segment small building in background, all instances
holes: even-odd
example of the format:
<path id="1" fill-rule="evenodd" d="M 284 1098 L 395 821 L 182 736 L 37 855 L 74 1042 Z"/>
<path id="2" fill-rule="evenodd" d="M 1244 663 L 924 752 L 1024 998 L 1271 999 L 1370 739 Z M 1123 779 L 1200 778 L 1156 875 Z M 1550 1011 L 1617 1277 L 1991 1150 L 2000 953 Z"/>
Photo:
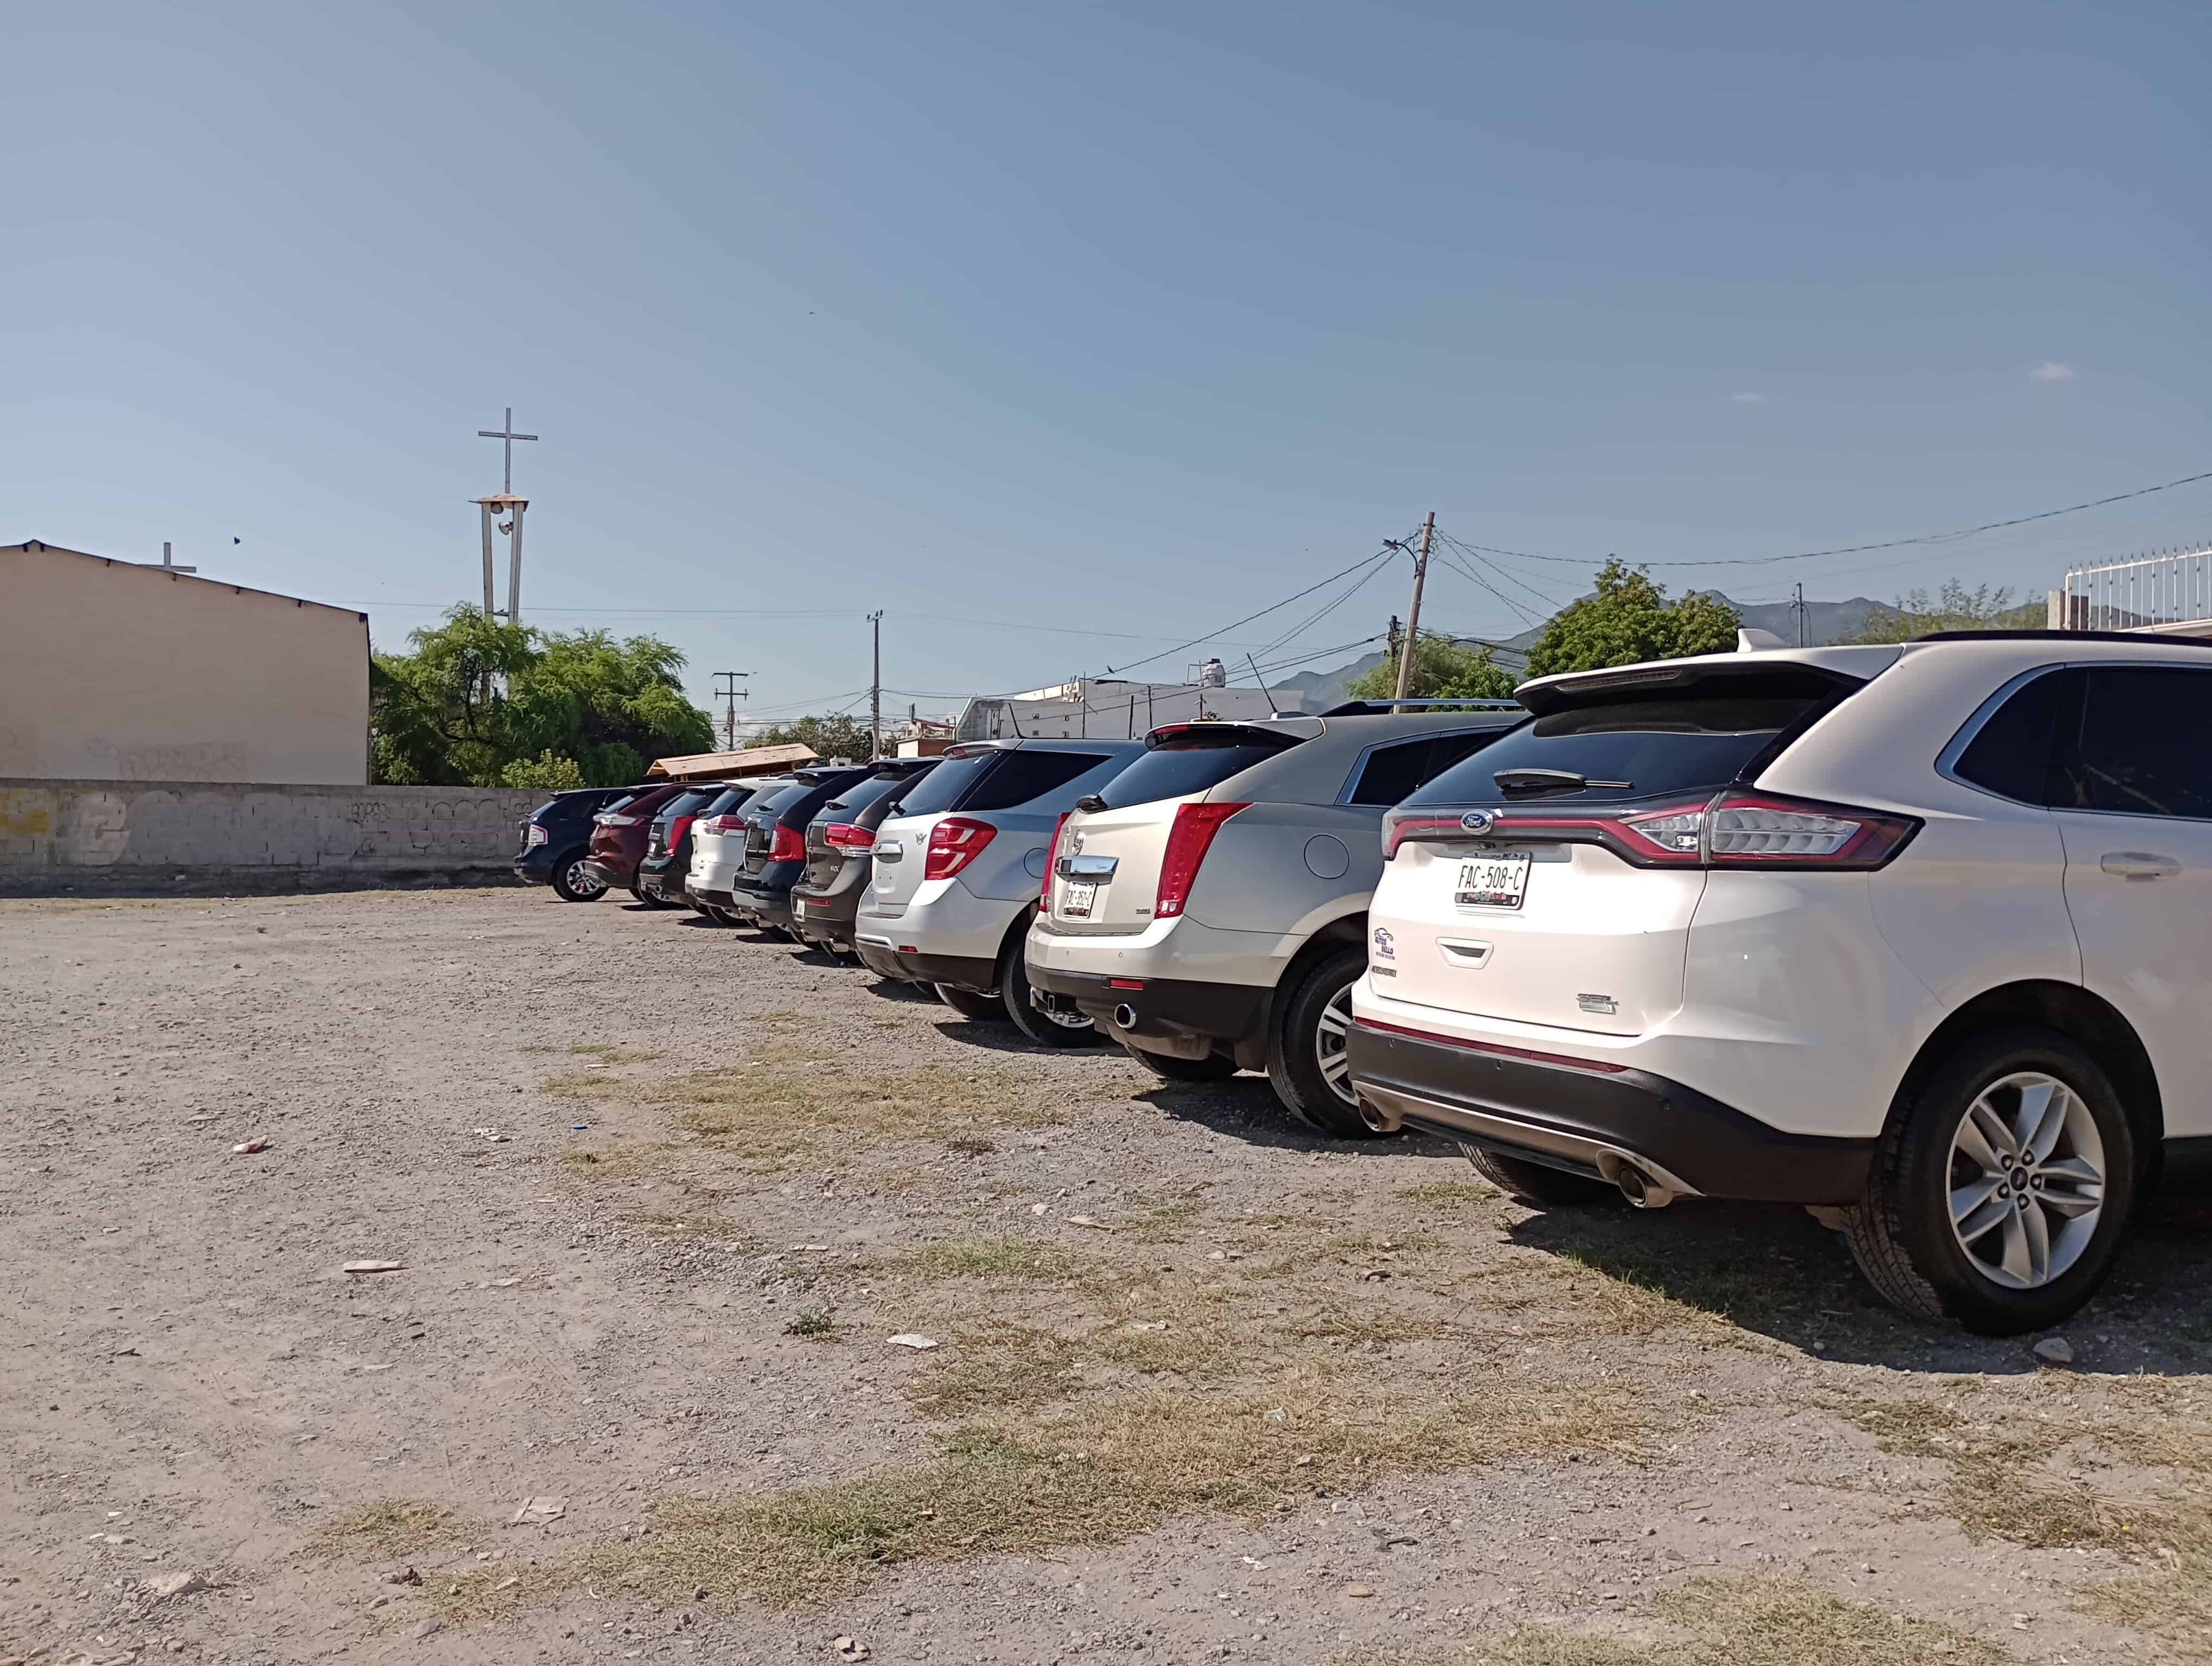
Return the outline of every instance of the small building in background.
<path id="1" fill-rule="evenodd" d="M 755 775 L 778 774 L 818 761 L 815 750 L 802 744 L 788 744 L 741 751 L 669 757 L 657 759 L 647 771 L 649 777 L 684 781 L 738 780 Z"/>
<path id="2" fill-rule="evenodd" d="M 1304 710 L 1302 697 L 1293 691 L 1231 687 L 1209 681 L 1172 684 L 1139 683 L 1115 678 L 1080 678 L 1061 684 L 1009 696 L 971 698 L 957 718 L 957 738 L 963 741 L 1018 738 L 1139 738 L 1159 725 L 1196 721 L 1248 720 Z"/>
<path id="3" fill-rule="evenodd" d="M 32 540 L 0 547 L 0 777 L 49 781 L 365 785 L 368 775 L 369 641 L 366 613 L 219 581 L 168 566 L 100 556 Z"/>

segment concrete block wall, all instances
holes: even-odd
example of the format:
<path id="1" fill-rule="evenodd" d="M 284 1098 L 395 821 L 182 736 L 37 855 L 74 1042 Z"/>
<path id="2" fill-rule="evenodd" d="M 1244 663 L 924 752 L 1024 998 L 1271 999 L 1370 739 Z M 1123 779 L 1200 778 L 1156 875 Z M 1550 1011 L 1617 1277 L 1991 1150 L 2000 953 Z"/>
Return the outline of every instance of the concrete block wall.
<path id="1" fill-rule="evenodd" d="M 485 881 L 505 877 L 520 842 L 517 825 L 548 797 L 538 790 L 0 779 L 0 893 L 46 894 L 61 891 L 170 891 L 210 887 L 287 890 Z"/>

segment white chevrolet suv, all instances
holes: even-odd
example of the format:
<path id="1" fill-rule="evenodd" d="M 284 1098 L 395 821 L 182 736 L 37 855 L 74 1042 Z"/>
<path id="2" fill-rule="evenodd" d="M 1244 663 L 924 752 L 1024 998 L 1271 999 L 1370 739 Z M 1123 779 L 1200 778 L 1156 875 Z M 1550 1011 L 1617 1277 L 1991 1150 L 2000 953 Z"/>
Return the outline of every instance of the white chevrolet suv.
<path id="1" fill-rule="evenodd" d="M 1364 1111 L 1380 1130 L 1413 1124 L 1463 1141 L 1492 1179 L 1529 1202 L 1567 1202 L 1605 1183 L 1645 1207 L 1695 1195 L 1802 1203 L 1844 1232 L 1869 1280 L 1899 1306 L 1996 1335 L 2051 1325 L 2086 1302 L 2105 1276 L 2132 1213 L 2166 1164 L 2212 1151 L 2212 645 L 2148 635 L 2028 632 L 1929 637 L 1906 645 L 1744 652 L 1538 679 L 1517 691 L 1532 720 L 1414 793 L 1384 820 L 1385 869 L 1370 907 L 1370 970 L 1354 989 L 1349 1066 Z"/>

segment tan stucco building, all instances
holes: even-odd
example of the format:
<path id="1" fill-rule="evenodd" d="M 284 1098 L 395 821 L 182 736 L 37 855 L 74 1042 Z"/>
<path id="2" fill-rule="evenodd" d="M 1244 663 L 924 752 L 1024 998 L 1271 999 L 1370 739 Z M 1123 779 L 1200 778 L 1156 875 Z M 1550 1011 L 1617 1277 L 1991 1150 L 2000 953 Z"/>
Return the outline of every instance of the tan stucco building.
<path id="1" fill-rule="evenodd" d="M 368 781 L 368 641 L 366 614 L 33 541 L 0 546 L 0 778 L 358 785 Z"/>

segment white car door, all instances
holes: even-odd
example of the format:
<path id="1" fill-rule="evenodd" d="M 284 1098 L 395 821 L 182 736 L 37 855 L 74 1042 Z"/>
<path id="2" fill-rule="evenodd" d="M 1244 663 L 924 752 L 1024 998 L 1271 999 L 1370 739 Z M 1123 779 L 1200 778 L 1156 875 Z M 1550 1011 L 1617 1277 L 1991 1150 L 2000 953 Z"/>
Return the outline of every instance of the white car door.
<path id="1" fill-rule="evenodd" d="M 2069 715 L 2059 735 L 2055 806 L 2066 850 L 2065 895 L 2081 948 L 2084 984 L 2118 1007 L 2142 1039 L 2159 1081 L 2168 1137 L 2212 1135 L 2212 667 L 2142 665 L 2089 667 L 2082 684 L 2078 727 Z"/>

